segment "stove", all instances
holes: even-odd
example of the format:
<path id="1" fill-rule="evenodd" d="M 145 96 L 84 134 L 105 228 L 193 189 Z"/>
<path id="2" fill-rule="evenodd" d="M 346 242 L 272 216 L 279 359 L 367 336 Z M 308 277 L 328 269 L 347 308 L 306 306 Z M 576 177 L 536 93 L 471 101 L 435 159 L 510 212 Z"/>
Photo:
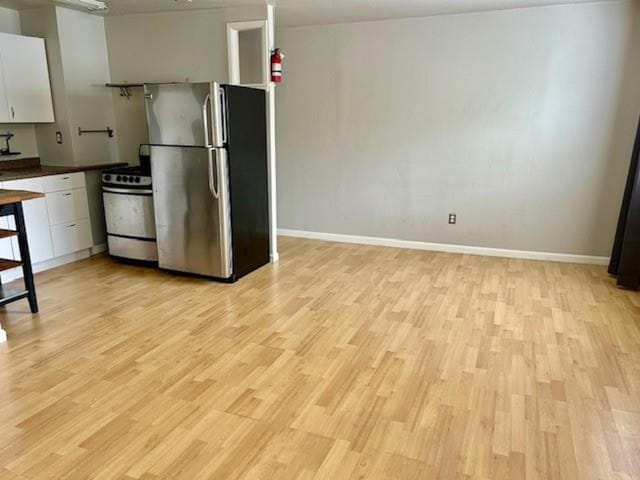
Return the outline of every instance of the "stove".
<path id="1" fill-rule="evenodd" d="M 120 168 L 105 170 L 102 176 L 102 185 L 107 231 L 107 238 L 109 254 L 116 259 L 139 262 L 156 263 L 158 258 L 151 172 L 148 163 L 141 166 Z"/>

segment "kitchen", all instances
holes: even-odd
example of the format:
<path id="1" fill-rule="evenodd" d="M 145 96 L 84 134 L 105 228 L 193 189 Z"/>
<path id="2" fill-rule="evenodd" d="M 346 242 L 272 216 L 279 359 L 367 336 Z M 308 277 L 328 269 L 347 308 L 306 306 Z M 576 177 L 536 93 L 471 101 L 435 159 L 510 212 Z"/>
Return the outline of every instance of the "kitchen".
<path id="1" fill-rule="evenodd" d="M 383 479 L 637 479 L 640 471 L 640 296 L 640 3 L 636 0 L 95 0 L 0 0 L 0 443 L 0 479 Z"/>
<path id="2" fill-rule="evenodd" d="M 7 33 L 2 37 L 7 44 L 3 56 L 7 89 L 12 87 L 10 73 L 19 78 L 30 78 L 33 85 L 23 84 L 26 106 L 8 96 L 7 124 L 0 125 L 11 152 L 2 158 L 8 160 L 2 173 L 3 187 L 43 192 L 46 197 L 25 202 L 24 209 L 32 256 L 33 270 L 37 272 L 108 250 L 103 199 L 121 198 L 112 192 L 103 193 L 101 185 L 113 169 L 139 165 L 139 149 L 150 142 L 148 126 L 143 83 L 190 82 L 233 79 L 233 83 L 250 83 L 263 91 L 270 111 L 261 127 L 270 145 L 261 147 L 263 156 L 269 155 L 269 168 L 263 175 L 261 222 L 261 264 L 277 257 L 275 233 L 269 234 L 269 210 L 274 209 L 275 195 L 267 192 L 267 180 L 273 185 L 275 150 L 273 138 L 273 88 L 267 80 L 265 59 L 272 42 L 272 10 L 264 6 L 205 10 L 206 25 L 201 23 L 211 41 L 202 65 L 196 61 L 180 67 L 168 51 L 152 62 L 156 69 L 139 69 L 141 62 L 130 64 L 135 48 L 146 49 L 155 40 L 148 36 L 136 43 L 129 39 L 121 52 L 119 41 L 133 37 L 150 22 L 162 22 L 177 15 L 168 13 L 121 16 L 111 27 L 110 20 L 93 11 L 91 4 L 36 2 L 20 11 L 2 8 Z M 128 245 L 136 242 L 116 233 L 110 236 L 114 258 L 129 260 L 145 259 L 157 262 L 157 253 L 146 256 L 123 254 L 117 245 Z M 2 239 L 0 243 L 1 254 L 9 258 L 19 257 L 16 239 Z M 16 48 L 9 41 L 30 42 L 36 44 L 32 61 L 25 66 L 24 47 Z M 235 39 L 239 47 L 234 60 L 225 66 L 227 38 Z M 21 269 L 13 269 L 1 273 L 4 283 L 21 277 Z M 173 17 L 174 39 L 181 39 L 182 26 Z M 20 52 L 22 71 L 13 66 L 12 52 Z M 176 12 L 188 23 L 195 18 L 194 12 Z M 210 276 L 232 278 L 229 268 Z M 256 42 L 247 45 L 248 32 Z M 110 212 L 107 202 L 107 219 L 116 218 Z M 228 241 L 226 257 L 232 258 Z M 7 228 L 12 220 L 4 218 Z M 128 31 L 108 32 L 120 28 Z M 275 213 L 270 220 L 275 225 Z M 138 219 L 128 219 L 134 225 Z M 214 125 L 205 126 L 208 132 Z"/>

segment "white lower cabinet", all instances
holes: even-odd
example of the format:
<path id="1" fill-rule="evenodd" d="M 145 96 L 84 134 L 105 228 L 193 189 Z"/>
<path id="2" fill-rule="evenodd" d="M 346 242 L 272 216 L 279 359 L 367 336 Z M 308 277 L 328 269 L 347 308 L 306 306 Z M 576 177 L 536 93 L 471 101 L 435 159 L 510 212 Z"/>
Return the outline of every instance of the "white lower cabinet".
<path id="1" fill-rule="evenodd" d="M 3 182 L 0 184 L 0 188 L 26 190 L 45 193 L 45 197 L 22 202 L 32 264 L 36 264 L 92 248 L 93 243 L 84 173 L 74 173 Z M 0 239 L 0 257 L 7 258 L 20 259 L 19 247 L 16 237 Z M 0 217 L 0 228 L 15 228 L 13 217 Z M 18 276 L 14 271 L 2 272 L 3 282 Z"/>
<path id="2" fill-rule="evenodd" d="M 44 177 L 44 190 L 46 194 L 46 200 L 48 216 L 48 223 L 50 227 L 54 257 L 59 257 L 90 248 L 93 244 L 89 213 L 88 199 L 86 190 L 85 177 L 83 173 L 73 173 L 69 174 Z"/>
<path id="3" fill-rule="evenodd" d="M 38 263 L 53 258 L 53 253 L 51 235 L 48 221 L 46 200 L 42 198 L 32 200 L 23 202 L 23 213 L 28 237 L 29 251 L 32 263 Z M 12 238 L 14 250 L 19 257 L 19 247 L 17 238 Z"/>
<path id="4" fill-rule="evenodd" d="M 0 258 L 13 259 L 12 238 L 5 238 L 0 240 Z M 9 229 L 9 217 L 0 217 L 0 229 Z"/>
<path id="5" fill-rule="evenodd" d="M 44 198 L 28 200 L 23 202 L 23 211 L 28 238 L 29 249 L 32 263 L 37 263 L 48 260 L 54 257 L 49 221 L 47 210 L 47 202 Z M 29 179 L 3 182 L 2 187 L 6 189 L 13 189 L 43 192 L 43 183 L 42 178 Z M 14 258 L 19 259 L 19 248 L 17 238 L 13 237 L 11 241 L 14 254 Z M 12 217 L 8 217 L 4 220 L 9 220 L 12 228 L 16 228 Z"/>
<path id="6" fill-rule="evenodd" d="M 70 222 L 74 220 L 89 218 L 89 211 L 87 195 L 85 188 L 82 188 L 65 191 L 46 193 L 46 201 L 48 210 L 49 224 L 56 225 L 63 223 Z"/>
<path id="7" fill-rule="evenodd" d="M 56 225 L 51 227 L 51 234 L 53 242 L 53 251 L 55 256 L 61 256 L 76 252 L 81 250 L 90 248 L 92 245 L 92 238 L 89 218 Z"/>
<path id="8" fill-rule="evenodd" d="M 47 193 L 53 192 L 66 191 L 71 189 L 86 188 L 85 177 L 84 173 L 74 173 L 58 175 L 54 175 L 40 178 L 44 187 L 43 191 Z"/>

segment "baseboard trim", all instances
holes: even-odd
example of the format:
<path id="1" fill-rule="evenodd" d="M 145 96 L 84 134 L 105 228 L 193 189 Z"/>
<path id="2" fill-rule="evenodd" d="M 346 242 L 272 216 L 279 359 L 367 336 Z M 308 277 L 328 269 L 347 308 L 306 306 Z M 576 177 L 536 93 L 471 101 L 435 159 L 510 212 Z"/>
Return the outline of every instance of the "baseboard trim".
<path id="1" fill-rule="evenodd" d="M 5 331 L 1 328 L 0 329 L 0 344 L 3 343 L 5 343 L 7 340 L 7 336 Z"/>
<path id="2" fill-rule="evenodd" d="M 277 253 L 274 253 L 270 254 L 270 261 L 271 263 L 275 263 L 279 261 L 279 253 L 275 252 Z"/>
<path id="3" fill-rule="evenodd" d="M 607 265 L 609 261 L 608 257 L 569 254 L 505 249 L 460 245 L 412 241 L 375 237 L 359 236 L 288 229 L 278 229 L 279 236 L 302 238 L 344 243 L 348 243 L 431 251 L 511 258 L 560 262 L 599 265 Z"/>

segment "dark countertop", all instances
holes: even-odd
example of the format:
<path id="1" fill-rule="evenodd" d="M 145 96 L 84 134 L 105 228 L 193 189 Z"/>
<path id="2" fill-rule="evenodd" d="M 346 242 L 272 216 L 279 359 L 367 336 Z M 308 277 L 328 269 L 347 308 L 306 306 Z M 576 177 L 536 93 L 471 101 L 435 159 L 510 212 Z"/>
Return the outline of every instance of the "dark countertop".
<path id="1" fill-rule="evenodd" d="M 127 166 L 126 162 L 115 162 L 81 166 L 65 166 L 41 165 L 39 158 L 0 161 L 0 182 L 31 178 L 62 174 L 91 171 Z"/>

